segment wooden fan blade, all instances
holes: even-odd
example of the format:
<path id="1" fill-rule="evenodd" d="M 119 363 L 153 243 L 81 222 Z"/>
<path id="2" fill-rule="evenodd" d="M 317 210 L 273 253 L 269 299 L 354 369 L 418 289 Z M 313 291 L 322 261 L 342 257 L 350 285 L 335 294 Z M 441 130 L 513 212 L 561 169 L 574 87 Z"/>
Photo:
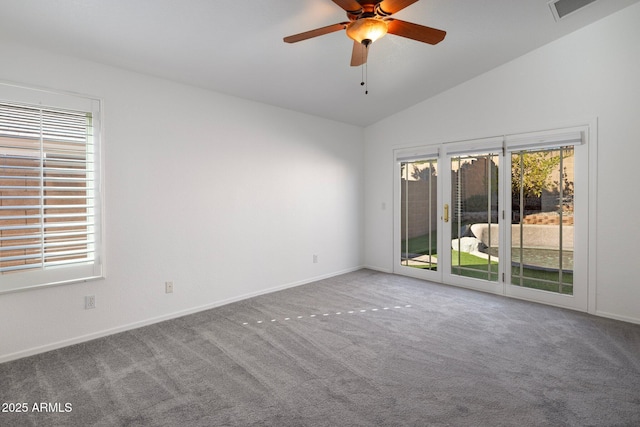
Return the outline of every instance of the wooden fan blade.
<path id="1" fill-rule="evenodd" d="M 284 38 L 284 42 L 293 43 L 305 40 L 334 32 L 345 29 L 348 23 L 349 22 L 343 22 L 312 30 L 298 34 L 289 36 Z"/>
<path id="2" fill-rule="evenodd" d="M 350 14 L 359 15 L 362 13 L 363 9 L 360 3 L 355 0 L 331 0 L 336 4 L 348 13 Z"/>
<path id="3" fill-rule="evenodd" d="M 387 19 L 388 29 L 388 33 L 426 43 L 434 45 L 442 41 L 446 35 L 445 31 L 408 22 L 395 19 Z"/>
<path id="4" fill-rule="evenodd" d="M 354 41 L 351 60 L 350 66 L 358 66 L 362 65 L 367 62 L 368 48 L 364 44 Z"/>
<path id="5" fill-rule="evenodd" d="M 384 0 L 377 6 L 382 15 L 386 16 L 394 14 L 419 0 Z"/>

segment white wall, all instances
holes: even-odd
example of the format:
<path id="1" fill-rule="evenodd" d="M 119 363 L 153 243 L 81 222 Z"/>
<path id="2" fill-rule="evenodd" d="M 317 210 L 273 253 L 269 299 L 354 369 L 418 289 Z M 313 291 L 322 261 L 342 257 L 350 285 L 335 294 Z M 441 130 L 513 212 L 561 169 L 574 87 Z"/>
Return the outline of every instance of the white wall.
<path id="1" fill-rule="evenodd" d="M 585 123 L 594 118 L 598 120 L 597 188 L 593 193 L 597 198 L 597 222 L 589 225 L 597 228 L 595 313 L 602 315 L 640 323 L 640 289 L 635 269 L 640 231 L 636 217 L 640 209 L 640 198 L 636 187 L 640 154 L 640 27 L 640 3 L 620 12 L 400 113 L 367 128 L 365 134 L 365 265 L 385 271 L 392 271 L 393 225 L 393 174 L 392 149 L 393 145 L 416 145 L 476 138 L 512 133 L 542 130 L 569 123 Z"/>
<path id="2" fill-rule="evenodd" d="M 272 290 L 356 269 L 362 265 L 363 173 L 363 129 L 104 66 L 0 42 L 0 80 L 97 96 L 104 100 L 104 143 L 106 195 L 106 236 L 107 278 L 103 280 L 0 295 L 0 362 Z M 84 295 L 95 294 L 98 308 L 84 311 Z M 174 294 L 164 294 L 164 282 L 174 280 Z M 319 262 L 314 264 L 312 255 L 317 253 Z"/>

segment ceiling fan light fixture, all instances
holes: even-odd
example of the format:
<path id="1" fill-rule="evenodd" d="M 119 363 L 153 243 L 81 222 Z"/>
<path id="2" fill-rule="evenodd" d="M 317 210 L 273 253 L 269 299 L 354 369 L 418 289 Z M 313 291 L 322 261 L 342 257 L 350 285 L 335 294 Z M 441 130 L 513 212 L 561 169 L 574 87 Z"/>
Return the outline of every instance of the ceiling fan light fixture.
<path id="1" fill-rule="evenodd" d="M 361 18 L 352 22 L 347 26 L 346 31 L 347 36 L 356 42 L 368 45 L 383 37 L 388 32 L 388 26 L 386 21 L 376 18 Z"/>

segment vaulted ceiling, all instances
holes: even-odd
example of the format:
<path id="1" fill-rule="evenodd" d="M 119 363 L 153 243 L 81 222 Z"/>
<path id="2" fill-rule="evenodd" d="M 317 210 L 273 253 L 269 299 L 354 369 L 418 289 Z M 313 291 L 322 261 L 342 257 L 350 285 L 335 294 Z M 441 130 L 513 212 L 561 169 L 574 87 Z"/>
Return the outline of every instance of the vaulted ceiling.
<path id="1" fill-rule="evenodd" d="M 448 31 L 445 40 L 434 46 L 391 35 L 386 36 L 371 46 L 367 64 L 368 96 L 360 84 L 364 68 L 349 66 L 353 42 L 341 31 L 293 44 L 285 44 L 282 37 L 347 20 L 345 11 L 329 0 L 0 0 L 0 39 L 161 77 L 272 105 L 361 126 L 366 126 L 424 100 L 628 6 L 640 0 L 598 0 L 558 21 L 554 19 L 547 0 L 421 0 L 398 12 L 396 18 Z"/>

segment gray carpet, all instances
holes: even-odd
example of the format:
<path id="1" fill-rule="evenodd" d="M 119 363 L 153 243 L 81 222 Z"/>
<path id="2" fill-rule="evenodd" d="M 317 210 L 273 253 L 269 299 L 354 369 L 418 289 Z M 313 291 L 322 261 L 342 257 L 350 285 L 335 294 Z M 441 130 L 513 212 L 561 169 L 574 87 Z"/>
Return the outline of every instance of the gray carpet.
<path id="1" fill-rule="evenodd" d="M 0 426 L 56 425 L 149 426 L 640 426 L 640 325 L 634 325 L 556 308 L 365 270 L 259 297 L 166 322 L 0 365 L 0 402 L 25 402 L 30 406 L 27 413 L 0 413 Z M 33 402 L 48 402 L 51 412 L 33 412 Z"/>

